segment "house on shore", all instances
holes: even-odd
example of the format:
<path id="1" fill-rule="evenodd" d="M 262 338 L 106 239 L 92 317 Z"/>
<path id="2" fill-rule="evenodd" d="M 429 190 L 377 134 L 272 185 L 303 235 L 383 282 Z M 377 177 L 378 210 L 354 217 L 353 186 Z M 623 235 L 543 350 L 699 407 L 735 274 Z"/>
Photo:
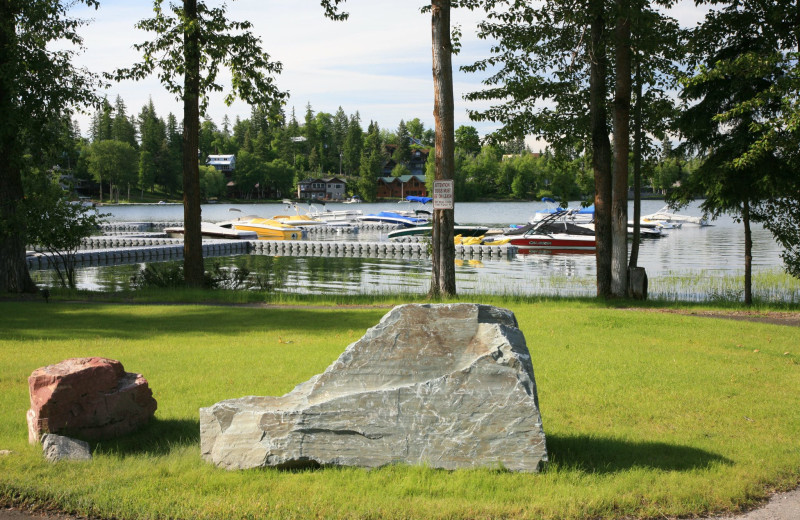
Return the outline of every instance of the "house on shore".
<path id="1" fill-rule="evenodd" d="M 309 178 L 299 182 L 297 186 L 297 198 L 311 200 L 329 200 L 333 201 L 344 200 L 346 193 L 346 182 L 338 177 L 333 177 L 329 178 Z"/>
<path id="2" fill-rule="evenodd" d="M 424 175 L 404 175 L 399 177 L 385 176 L 379 178 L 376 193 L 377 198 L 396 198 L 403 199 L 410 195 L 426 197 L 427 195 L 426 179 Z"/>
<path id="3" fill-rule="evenodd" d="M 226 178 L 230 177 L 235 170 L 235 166 L 236 160 L 235 155 L 209 155 L 207 158 L 206 164 L 225 174 Z"/>

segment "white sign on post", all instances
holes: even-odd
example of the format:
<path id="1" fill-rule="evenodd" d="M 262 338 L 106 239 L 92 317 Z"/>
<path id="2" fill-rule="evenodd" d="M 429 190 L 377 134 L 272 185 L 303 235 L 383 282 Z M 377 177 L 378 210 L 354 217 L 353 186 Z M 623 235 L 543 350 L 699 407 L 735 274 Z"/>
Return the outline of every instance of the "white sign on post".
<path id="1" fill-rule="evenodd" d="M 447 180 L 434 180 L 433 187 L 433 209 L 437 210 L 454 209 L 454 180 L 449 179 Z"/>

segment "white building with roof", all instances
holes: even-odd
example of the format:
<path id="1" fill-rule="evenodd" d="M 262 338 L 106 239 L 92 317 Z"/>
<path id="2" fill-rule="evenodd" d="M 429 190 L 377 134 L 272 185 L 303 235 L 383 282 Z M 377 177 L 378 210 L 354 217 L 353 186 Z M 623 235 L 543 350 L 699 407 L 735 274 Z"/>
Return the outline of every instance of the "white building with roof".
<path id="1" fill-rule="evenodd" d="M 226 173 L 232 173 L 235 169 L 235 155 L 209 155 L 207 159 L 207 165 L 212 166 L 219 171 Z"/>

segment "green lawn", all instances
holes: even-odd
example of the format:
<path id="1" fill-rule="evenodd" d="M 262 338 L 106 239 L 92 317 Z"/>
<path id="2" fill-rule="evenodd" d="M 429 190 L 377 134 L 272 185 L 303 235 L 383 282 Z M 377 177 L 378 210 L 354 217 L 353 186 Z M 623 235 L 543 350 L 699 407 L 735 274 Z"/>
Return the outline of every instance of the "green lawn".
<path id="1" fill-rule="evenodd" d="M 540 474 L 515 474 L 494 470 L 444 471 L 421 467 L 394 466 L 370 471 L 354 468 L 330 468 L 293 472 L 270 469 L 229 472 L 202 462 L 199 453 L 198 409 L 224 399 L 248 395 L 281 395 L 322 370 L 386 312 L 386 308 L 310 307 L 251 308 L 235 306 L 30 303 L 0 302 L 0 448 L 13 452 L 0 458 L 0 502 L 25 501 L 93 515 L 123 519 L 187 518 L 508 518 L 557 519 L 689 516 L 749 507 L 774 489 L 790 489 L 800 483 L 800 328 L 613 308 L 589 301 L 508 302 L 503 305 L 515 311 L 532 355 L 551 463 Z M 155 421 L 142 431 L 121 440 L 96 444 L 92 462 L 47 464 L 39 446 L 28 446 L 25 418 L 28 403 L 27 376 L 38 367 L 79 356 L 104 356 L 121 360 L 127 370 L 144 373 L 159 403 Z"/>

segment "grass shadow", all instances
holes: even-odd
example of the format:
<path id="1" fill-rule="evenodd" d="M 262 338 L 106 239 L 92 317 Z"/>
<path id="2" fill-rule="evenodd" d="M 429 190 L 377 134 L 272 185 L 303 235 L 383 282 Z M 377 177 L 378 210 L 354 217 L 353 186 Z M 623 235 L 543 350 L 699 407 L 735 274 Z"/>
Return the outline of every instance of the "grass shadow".
<path id="1" fill-rule="evenodd" d="M 706 468 L 714 464 L 732 464 L 730 460 L 720 455 L 697 448 L 657 442 L 635 442 L 611 438 L 604 438 L 586 435 L 547 435 L 547 444 L 550 463 L 561 467 L 599 474 L 622 472 L 637 468 L 647 468 L 668 471 L 686 471 Z"/>
<path id="2" fill-rule="evenodd" d="M 155 331 L 162 331 L 176 337 L 183 335 L 196 335 L 200 330 L 222 334 L 238 335 L 279 326 L 284 330 L 310 332 L 326 332 L 343 325 L 343 315 L 340 311 L 294 308 L 273 308 L 265 309 L 222 307 L 195 305 L 190 306 L 178 305 L 128 307 L 124 305 L 57 304 L 17 307 L 1 304 L 0 312 L 7 310 L 1 338 L 26 339 L 30 338 L 59 340 L 74 339 L 89 339 L 98 337 L 128 340 L 152 339 Z M 348 312 L 344 315 L 347 328 L 366 330 L 377 323 L 387 309 L 379 309 L 369 312 Z"/>
<path id="3" fill-rule="evenodd" d="M 199 446 L 200 438 L 200 430 L 199 421 L 193 420 L 162 420 L 153 418 L 142 428 L 128 435 L 114 439 L 95 442 L 92 446 L 95 452 L 103 454 L 128 455 L 146 454 L 156 456 L 164 456 L 177 449 L 193 445 Z"/>

